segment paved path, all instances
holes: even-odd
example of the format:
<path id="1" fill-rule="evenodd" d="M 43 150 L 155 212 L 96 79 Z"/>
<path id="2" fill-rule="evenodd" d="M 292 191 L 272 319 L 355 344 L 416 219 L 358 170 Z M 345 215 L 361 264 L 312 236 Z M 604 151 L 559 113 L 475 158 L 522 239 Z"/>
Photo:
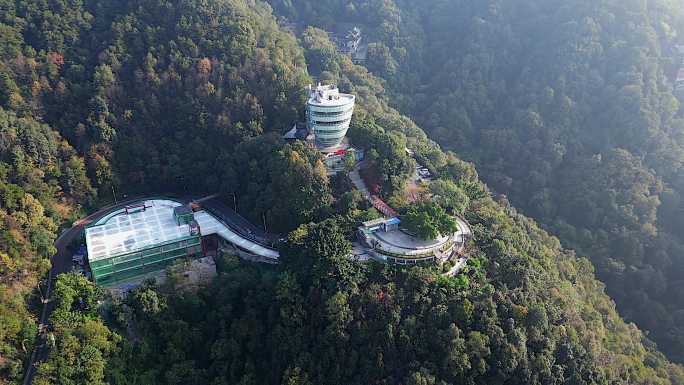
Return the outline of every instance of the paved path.
<path id="1" fill-rule="evenodd" d="M 463 219 L 457 216 L 455 216 L 459 229 L 459 230 L 457 234 L 461 237 L 462 242 L 466 240 L 472 236 L 472 231 L 469 226 L 467 222 Z"/>
<path id="2" fill-rule="evenodd" d="M 212 214 L 242 237 L 263 246 L 273 248 L 279 241 L 282 236 L 279 234 L 265 232 L 263 229 L 253 224 L 240 215 L 232 208 L 225 204 L 221 200 L 213 198 L 206 201 L 201 204 L 202 209 Z"/>
<path id="3" fill-rule="evenodd" d="M 219 219 L 212 213 L 206 210 L 195 212 L 195 219 L 199 224 L 202 236 L 215 234 L 232 244 L 240 248 L 258 256 L 273 260 L 278 260 L 280 255 L 276 249 L 262 245 L 248 238 L 244 237 L 234 230 L 227 224 Z"/>
<path id="4" fill-rule="evenodd" d="M 468 258 L 464 257 L 459 257 L 458 261 L 456 263 L 450 270 L 443 274 L 444 276 L 448 276 L 452 277 L 456 275 L 466 266 Z"/>
<path id="5" fill-rule="evenodd" d="M 456 215 L 456 219 L 458 224 L 459 230 L 456 234 L 456 239 L 460 244 L 459 248 L 453 252 L 460 255 L 455 265 L 447 272 L 442 275 L 446 276 L 454 276 L 458 274 L 466 265 L 468 260 L 468 256 L 464 254 L 465 249 L 467 240 L 472 237 L 472 231 L 466 221 Z"/>
<path id="6" fill-rule="evenodd" d="M 363 162 L 358 162 L 354 168 L 349 174 L 350 179 L 357 190 L 361 192 L 365 199 L 367 199 L 373 205 L 373 200 L 371 195 L 359 173 L 359 170 Z"/>

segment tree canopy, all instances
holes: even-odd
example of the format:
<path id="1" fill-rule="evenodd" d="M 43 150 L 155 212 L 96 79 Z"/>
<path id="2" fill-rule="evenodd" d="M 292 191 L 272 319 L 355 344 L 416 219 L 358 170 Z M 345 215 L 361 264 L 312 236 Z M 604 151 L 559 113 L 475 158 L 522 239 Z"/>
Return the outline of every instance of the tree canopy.
<path id="1" fill-rule="evenodd" d="M 446 236 L 458 230 L 458 226 L 456 220 L 450 215 L 439 205 L 434 202 L 420 202 L 411 206 L 401 217 L 401 226 L 413 234 L 424 240 L 434 240 L 441 236 Z"/>
<path id="2" fill-rule="evenodd" d="M 124 194 L 198 194 L 219 192 L 257 225 L 288 233 L 281 265 L 250 264 L 226 253 L 217 262 L 220 275 L 205 288 L 191 291 L 146 282 L 120 301 L 109 297 L 78 274 L 62 274 L 54 284 L 49 357 L 39 367 L 35 383 L 134 385 L 177 384 L 553 384 L 684 384 L 684 371 L 658 351 L 651 335 L 677 359 L 679 235 L 679 119 L 677 104 L 663 85 L 666 64 L 658 46 L 674 40 L 679 11 L 663 2 L 498 2 L 371 0 L 271 1 L 272 7 L 259 0 L 55 1 L 0 0 L 0 237 L 0 383 L 18 384 L 36 339 L 40 276 L 45 276 L 58 232 L 86 212 Z M 473 230 L 472 252 L 462 273 L 449 278 L 434 266 L 401 267 L 376 263 L 362 264 L 348 258 L 355 225 L 377 215 L 343 177 L 328 179 L 318 153 L 303 144 L 285 144 L 279 136 L 303 115 L 304 86 L 314 79 L 335 84 L 358 97 L 349 139 L 366 150 L 383 199 L 400 202 L 417 161 L 437 177 L 429 192 L 433 199 L 405 209 L 420 229 L 441 232 L 452 229 L 451 212 L 465 216 Z M 339 53 L 323 28 L 305 28 L 300 40 L 280 27 L 271 10 L 296 21 L 329 29 L 340 20 L 360 20 L 372 40 L 366 69 Z M 621 310 L 655 332 L 647 335 L 620 317 L 588 259 L 579 258 L 498 194 L 495 200 L 472 166 L 431 141 L 416 123 L 393 107 L 403 109 L 448 148 L 477 163 L 486 182 L 594 260 L 600 277 L 607 277 L 609 294 L 624 284 L 633 303 L 616 294 Z M 658 303 L 651 295 L 675 293 Z"/>
<path id="3" fill-rule="evenodd" d="M 351 25 L 359 26 L 368 45 L 367 68 L 380 78 L 385 92 L 398 110 L 410 116 L 446 149 L 456 151 L 463 159 L 474 162 L 489 186 L 581 254 L 590 257 L 623 315 L 643 328 L 673 358 L 683 362 L 682 298 L 664 293 L 680 292 L 684 235 L 682 221 L 684 153 L 681 132 L 684 122 L 680 100 L 673 92 L 673 82 L 684 58 L 676 46 L 683 45 L 684 5 L 681 0 L 640 2 L 527 0 L 523 2 L 414 1 L 324 0 L 314 5 L 279 0 L 269 0 L 277 12 L 290 20 L 336 32 Z"/>

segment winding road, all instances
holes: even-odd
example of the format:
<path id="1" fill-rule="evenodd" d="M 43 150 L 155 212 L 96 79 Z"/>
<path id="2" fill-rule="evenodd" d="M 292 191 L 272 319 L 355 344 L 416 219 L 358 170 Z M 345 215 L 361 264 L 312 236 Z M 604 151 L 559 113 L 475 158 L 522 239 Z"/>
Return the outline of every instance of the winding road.
<path id="1" fill-rule="evenodd" d="M 71 254 L 67 247 L 80 236 L 83 230 L 84 226 L 113 210 L 121 208 L 128 204 L 139 200 L 141 198 L 131 198 L 103 208 L 82 219 L 75 222 L 71 228 L 64 230 L 54 243 L 57 250 L 56 254 L 51 258 L 51 270 L 49 271 L 46 294 L 46 299 L 43 304 L 40 320 L 41 330 L 49 326 L 49 317 L 54 309 L 54 304 L 51 298 L 53 284 L 57 275 L 71 271 L 72 265 Z M 24 378 L 23 385 L 27 385 L 31 384 L 36 373 L 36 364 L 46 360 L 49 352 L 49 347 L 43 337 L 39 336 L 36 341 Z"/>

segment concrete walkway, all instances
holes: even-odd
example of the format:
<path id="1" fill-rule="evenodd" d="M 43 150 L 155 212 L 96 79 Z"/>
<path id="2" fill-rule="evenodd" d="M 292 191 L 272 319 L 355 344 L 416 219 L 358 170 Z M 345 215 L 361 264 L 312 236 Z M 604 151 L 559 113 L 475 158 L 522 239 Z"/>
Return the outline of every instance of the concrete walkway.
<path id="1" fill-rule="evenodd" d="M 472 232 L 467 222 L 463 219 L 458 216 L 455 216 L 459 229 L 457 235 L 461 237 L 460 242 L 461 240 L 461 243 L 466 240 L 472 236 Z"/>
<path id="2" fill-rule="evenodd" d="M 195 218 L 200 226 L 202 236 L 215 234 L 222 238 L 228 242 L 235 245 L 256 255 L 262 257 L 269 259 L 277 260 L 280 256 L 277 250 L 261 245 L 236 233 L 226 224 L 205 210 L 195 212 Z"/>
<path id="3" fill-rule="evenodd" d="M 456 275 L 466 266 L 468 258 L 464 257 L 459 257 L 458 261 L 457 262 L 450 270 L 442 275 L 452 277 Z"/>
<path id="4" fill-rule="evenodd" d="M 349 174 L 350 179 L 357 190 L 361 192 L 365 199 L 367 199 L 372 205 L 373 203 L 372 197 L 359 173 L 359 170 L 363 162 L 359 162 Z"/>

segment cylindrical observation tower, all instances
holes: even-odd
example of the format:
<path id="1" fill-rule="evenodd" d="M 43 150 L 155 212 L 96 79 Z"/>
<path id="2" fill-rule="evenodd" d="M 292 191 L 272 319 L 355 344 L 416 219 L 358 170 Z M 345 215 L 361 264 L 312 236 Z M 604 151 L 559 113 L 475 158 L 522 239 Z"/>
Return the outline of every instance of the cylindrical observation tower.
<path id="1" fill-rule="evenodd" d="M 338 148 L 346 134 L 349 127 L 353 112 L 355 100 L 354 95 L 340 93 L 338 89 L 335 85 L 324 85 L 319 85 L 314 88 L 310 87 L 310 96 L 307 105 L 307 123 L 309 131 L 314 133 L 316 145 L 322 152 L 328 152 L 333 151 Z"/>

